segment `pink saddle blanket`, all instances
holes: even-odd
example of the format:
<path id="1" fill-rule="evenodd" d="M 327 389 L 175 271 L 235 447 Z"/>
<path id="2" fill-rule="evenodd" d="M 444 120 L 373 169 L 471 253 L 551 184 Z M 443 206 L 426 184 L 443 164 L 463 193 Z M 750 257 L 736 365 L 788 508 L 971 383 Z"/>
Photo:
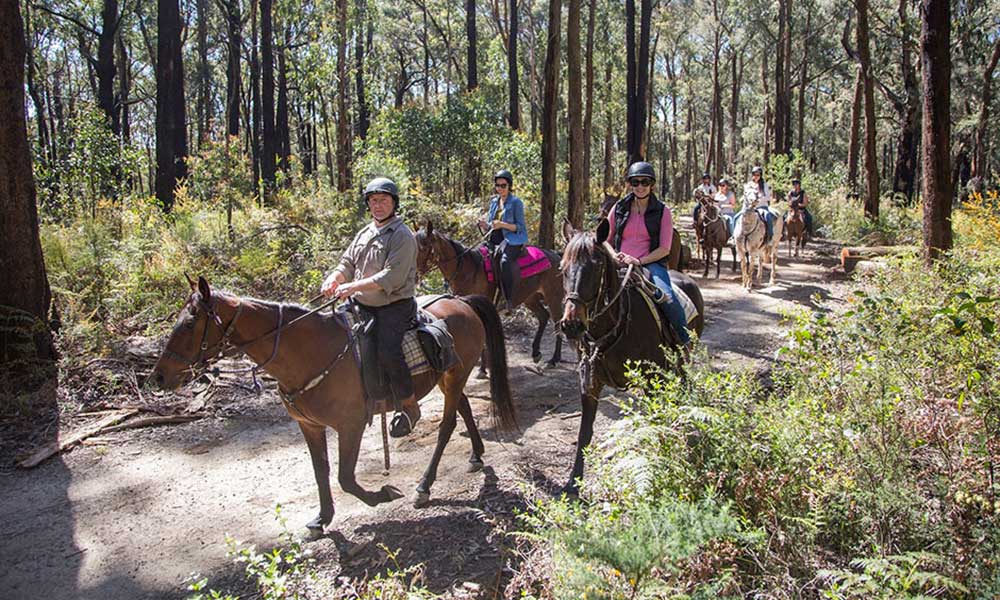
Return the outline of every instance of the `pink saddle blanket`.
<path id="1" fill-rule="evenodd" d="M 542 249 L 532 246 L 526 246 L 518 260 L 522 278 L 527 278 L 538 274 L 550 268 L 551 263 L 548 257 Z M 488 248 L 485 246 L 480 246 L 479 250 L 482 257 L 488 281 L 494 282 L 494 275 L 492 271 L 492 261 L 490 260 Z"/>

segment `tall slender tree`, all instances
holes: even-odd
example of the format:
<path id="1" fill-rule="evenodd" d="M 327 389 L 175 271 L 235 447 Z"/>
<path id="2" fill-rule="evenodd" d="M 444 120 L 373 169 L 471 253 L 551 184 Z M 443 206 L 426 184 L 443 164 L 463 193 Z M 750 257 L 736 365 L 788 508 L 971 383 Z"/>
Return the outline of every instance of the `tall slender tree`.
<path id="1" fill-rule="evenodd" d="M 553 247 L 555 239 L 556 165 L 558 158 L 558 121 L 557 112 L 561 35 L 561 0 L 549 0 L 548 27 L 544 73 L 544 95 L 542 115 L 542 164 L 541 205 L 538 243 L 543 247 Z"/>
<path id="2" fill-rule="evenodd" d="M 188 154 L 182 49 L 182 34 L 183 24 L 180 14 L 178 0 L 157 0 L 157 22 L 156 107 L 156 165 L 155 188 L 157 198 L 166 212 L 173 208 L 175 187 L 187 174 L 186 158 Z"/>
<path id="3" fill-rule="evenodd" d="M 950 42 L 951 25 L 950 0 L 921 0 L 922 27 L 921 34 L 921 50 L 923 93 L 922 160 L 922 191 L 924 211 L 923 228 L 925 259 L 929 265 L 952 247 L 951 209 L 954 195 L 950 164 L 951 127 L 950 114 L 951 88 L 951 65 Z"/>
<path id="4" fill-rule="evenodd" d="M 628 159 L 630 163 L 643 160 L 645 155 L 646 101 L 646 94 L 648 82 L 649 52 L 652 9 L 652 0 L 640 0 L 638 52 L 636 48 L 635 23 L 635 0 L 626 0 L 626 61 L 627 65 L 626 122 Z"/>
<path id="5" fill-rule="evenodd" d="M 348 113 L 349 78 L 347 64 L 347 23 L 348 17 L 347 0 L 337 0 L 337 16 L 338 20 L 337 37 L 337 89 L 338 93 L 337 104 L 337 189 L 342 192 L 346 191 L 351 187 L 350 164 L 350 121 Z"/>
<path id="6" fill-rule="evenodd" d="M 467 90 L 475 90 L 478 86 L 477 48 L 476 7 L 475 0 L 466 0 L 465 4 L 466 12 L 467 61 Z"/>
<path id="7" fill-rule="evenodd" d="M 972 176 L 985 178 L 989 176 L 990 170 L 988 160 L 988 128 L 990 109 L 993 97 L 993 83 L 994 73 L 1000 60 L 1000 35 L 994 41 L 991 57 L 988 60 L 982 74 L 982 102 L 976 128 L 974 153 L 972 165 Z"/>
<path id="8" fill-rule="evenodd" d="M 0 2 L 0 118 L 4 124 L 0 131 L 0 183 L 0 233 L 4 241 L 0 256 L 0 270 L 5 274 L 0 288 L 0 315 L 2 319 L 3 334 L 0 338 L 0 374 L 17 373 L 26 358 L 52 359 L 55 355 L 48 323 L 51 296 L 40 242 L 35 189 L 24 109 L 24 73 L 26 49 L 24 31 L 18 1 Z M 0 391 L 9 392 L 7 382 L 0 382 Z"/>
<path id="9" fill-rule="evenodd" d="M 508 118 L 510 127 L 515 130 L 521 130 L 521 121 L 519 97 L 518 62 L 517 48 L 519 19 L 518 14 L 518 0 L 509 0 L 509 30 L 507 52 L 508 74 Z"/>
<path id="10" fill-rule="evenodd" d="M 226 40 L 227 56 L 226 79 L 226 136 L 239 136 L 240 108 L 240 94 L 242 85 L 241 76 L 241 54 L 243 41 L 242 24 L 239 0 L 219 0 L 223 14 L 225 15 L 227 36 Z"/>
<path id="11" fill-rule="evenodd" d="M 569 130 L 569 191 L 567 209 L 567 215 L 571 223 L 578 229 L 582 227 L 587 191 L 584 185 L 584 138 L 583 123 L 581 55 L 581 0 L 568 0 L 567 33 L 567 54 L 568 80 L 567 99 Z"/>
<path id="12" fill-rule="evenodd" d="M 864 200 L 864 213 L 867 218 L 873 220 L 877 219 L 879 215 L 879 175 L 877 163 L 876 126 L 874 95 L 874 84 L 869 39 L 869 0 L 856 0 L 858 16 L 857 38 L 858 50 L 858 58 L 863 76 L 865 131 L 864 153 L 865 157 L 866 189 Z"/>
<path id="13" fill-rule="evenodd" d="M 197 19 L 197 53 L 198 57 L 196 69 L 197 90 L 196 113 L 196 137 L 199 150 L 209 138 L 211 129 L 212 114 L 211 107 L 212 82 L 211 75 L 211 67 L 208 57 L 208 42 L 209 4 L 208 0 L 196 0 Z"/>
<path id="14" fill-rule="evenodd" d="M 276 182 L 276 161 L 278 149 L 278 142 L 275 129 L 275 84 L 273 34 L 273 0 L 260 0 L 260 32 L 261 82 L 262 131 L 261 150 L 261 177 L 264 187 L 264 198 L 269 198 Z"/>

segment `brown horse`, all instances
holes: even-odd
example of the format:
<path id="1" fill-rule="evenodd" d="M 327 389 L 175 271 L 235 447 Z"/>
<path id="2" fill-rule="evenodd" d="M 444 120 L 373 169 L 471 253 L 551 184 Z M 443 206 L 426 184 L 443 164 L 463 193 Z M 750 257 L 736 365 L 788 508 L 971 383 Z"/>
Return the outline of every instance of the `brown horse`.
<path id="1" fill-rule="evenodd" d="M 418 243 L 417 271 L 422 275 L 435 267 L 439 269 L 452 292 L 463 295 L 482 295 L 492 299 L 497 290 L 496 277 L 492 283 L 487 278 L 481 253 L 477 247 L 468 248 L 435 229 L 432 222 L 428 221 L 415 235 Z M 552 266 L 541 273 L 521 279 L 512 305 L 517 306 L 523 304 L 529 308 L 539 323 L 531 345 L 533 361 L 538 362 L 541 358 L 540 343 L 548 321 L 558 322 L 563 302 L 563 289 L 561 276 L 558 270 L 560 256 L 552 251 L 544 250 Z M 557 330 L 554 354 L 548 362 L 549 367 L 558 364 L 561 359 L 562 337 Z M 481 364 L 480 374 L 487 363 L 485 359 Z"/>
<path id="2" fill-rule="evenodd" d="M 703 277 L 707 277 L 711 262 L 713 249 L 716 253 L 716 278 L 720 277 L 721 255 L 729 238 L 728 228 L 725 220 L 720 214 L 718 206 L 710 196 L 702 195 L 699 200 L 701 208 L 696 225 L 696 229 L 701 231 L 700 241 L 704 258 L 704 266 Z M 733 271 L 735 271 L 735 248 L 733 248 Z"/>
<path id="3" fill-rule="evenodd" d="M 398 489 L 385 485 L 377 493 L 363 489 L 356 480 L 354 472 L 368 418 L 360 371 L 352 355 L 353 338 L 337 318 L 308 311 L 303 307 L 239 297 L 210 289 L 208 282 L 200 276 L 184 306 L 150 378 L 163 389 L 174 389 L 189 382 L 223 353 L 244 354 L 278 381 L 282 400 L 291 417 L 298 423 L 309 449 L 320 498 L 320 513 L 306 527 L 321 531 L 334 517 L 334 505 L 330 488 L 326 430 L 329 426 L 338 432 L 339 453 L 338 478 L 342 490 L 372 506 L 402 497 Z M 415 506 L 427 505 L 441 457 L 456 425 L 456 412 L 462 416 L 472 442 L 470 470 L 481 470 L 484 447 L 464 391 L 470 372 L 485 346 L 491 359 L 490 390 L 497 426 L 506 429 L 516 428 L 516 415 L 510 392 L 502 325 L 494 307 L 487 299 L 478 296 L 443 299 L 432 304 L 428 311 L 446 321 L 461 361 L 446 373 L 430 372 L 413 377 L 417 399 L 424 397 L 437 385 L 444 394 L 444 408 L 436 446 L 429 465 L 416 489 Z"/>
<path id="4" fill-rule="evenodd" d="M 804 218 L 803 209 L 792 207 L 788 212 L 785 218 L 785 226 L 784 231 L 788 243 L 787 247 L 790 258 L 794 249 L 794 255 L 798 257 L 800 248 L 804 248 L 806 243 L 806 227 Z"/>
<path id="5" fill-rule="evenodd" d="M 575 231 L 569 224 L 564 225 L 564 234 L 568 240 L 561 269 L 566 291 L 566 304 L 560 327 L 569 338 L 577 341 L 578 345 L 582 414 L 574 464 L 564 491 L 572 495 L 578 491 L 578 481 L 583 475 L 583 451 L 591 442 L 599 395 L 606 385 L 624 389 L 627 385 L 627 362 L 647 361 L 664 368 L 680 368 L 681 361 L 675 334 L 647 300 L 634 281 L 635 273 L 628 279 L 622 278 L 615 260 L 605 246 L 611 226 L 603 219 L 594 234 Z M 704 326 L 704 300 L 697 285 L 691 277 L 672 270 L 670 276 L 675 285 L 683 290 L 697 307 L 697 316 L 688 327 L 700 334 Z M 663 347 L 671 348 L 677 361 L 672 362 Z"/>

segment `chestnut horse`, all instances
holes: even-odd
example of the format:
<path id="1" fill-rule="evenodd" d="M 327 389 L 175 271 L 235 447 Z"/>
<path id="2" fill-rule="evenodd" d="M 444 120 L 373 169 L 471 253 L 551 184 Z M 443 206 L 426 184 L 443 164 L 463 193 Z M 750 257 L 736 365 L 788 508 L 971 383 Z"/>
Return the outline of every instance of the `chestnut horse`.
<path id="1" fill-rule="evenodd" d="M 163 389 L 174 389 L 191 381 L 221 355 L 245 354 L 260 368 L 276 379 L 284 406 L 299 426 L 307 443 L 319 491 L 320 513 L 306 527 L 321 531 L 334 517 L 334 504 L 330 488 L 326 428 L 331 426 L 338 434 L 339 455 L 338 478 L 342 490 L 371 506 L 401 498 L 401 491 L 388 485 L 375 492 L 367 491 L 356 481 L 355 468 L 368 418 L 360 371 L 352 355 L 353 338 L 337 318 L 311 311 L 301 306 L 244 298 L 213 290 L 201 276 L 184 305 L 150 378 Z M 446 321 L 460 359 L 457 365 L 444 373 L 430 372 L 414 376 L 414 389 L 419 400 L 437 385 L 444 395 L 444 410 L 431 462 L 416 489 L 415 506 L 427 505 L 442 455 L 456 425 L 456 412 L 461 415 L 472 440 L 470 471 L 482 469 L 484 447 L 463 388 L 476 361 L 486 346 L 490 357 L 490 392 L 496 424 L 502 429 L 516 429 L 516 417 L 509 386 L 503 330 L 494 306 L 484 297 L 443 298 L 429 306 L 428 312 Z"/>
<path id="2" fill-rule="evenodd" d="M 564 226 L 564 234 L 569 241 L 561 267 L 567 299 L 560 327 L 569 338 L 577 341 L 578 347 L 582 412 L 575 458 L 569 480 L 563 491 L 574 496 L 578 490 L 578 480 L 583 477 L 584 450 L 591 442 L 599 395 L 606 385 L 621 389 L 627 386 L 627 363 L 646 361 L 664 368 L 680 369 L 681 355 L 677 347 L 677 338 L 668 323 L 644 297 L 635 281 L 637 275 L 630 266 L 628 279 L 619 275 L 619 266 L 605 245 L 610 229 L 608 221 L 602 219 L 595 234 L 575 231 L 567 222 Z M 676 271 L 670 271 L 671 280 L 695 303 L 697 315 L 687 327 L 700 334 L 704 326 L 704 302 L 698 286 L 691 277 Z M 671 349 L 676 362 L 664 351 L 665 347 Z"/>
<path id="3" fill-rule="evenodd" d="M 711 196 L 703 195 L 699 198 L 701 207 L 696 225 L 696 231 L 700 231 L 700 241 L 704 258 L 704 266 L 703 277 L 707 277 L 712 260 L 712 251 L 716 251 L 716 278 L 720 277 L 721 256 L 729 238 L 729 232 L 725 219 L 721 216 L 719 208 Z M 732 250 L 733 258 L 732 268 L 735 272 L 736 262 L 736 252 L 734 247 Z"/>
<path id="4" fill-rule="evenodd" d="M 791 207 L 786 215 L 785 220 L 784 232 L 788 242 L 787 246 L 788 252 L 788 257 L 792 256 L 794 245 L 794 255 L 798 257 L 800 248 L 804 248 L 806 243 L 806 227 L 804 217 L 803 210 L 799 208 Z"/>
<path id="5" fill-rule="evenodd" d="M 485 272 L 483 259 L 478 247 L 468 248 L 435 229 L 432 222 L 428 221 L 423 228 L 415 234 L 418 244 L 417 271 L 422 276 L 435 266 L 439 269 L 452 292 L 461 295 L 482 295 L 492 299 L 497 290 L 496 273 L 493 282 L 489 281 Z M 540 342 L 549 320 L 558 323 L 563 303 L 563 291 L 562 280 L 558 270 L 560 256 L 553 251 L 544 250 L 552 266 L 543 272 L 524 278 L 518 284 L 513 306 L 523 304 L 529 308 L 539 322 L 531 347 L 533 360 L 537 362 L 541 359 Z M 554 354 L 547 364 L 552 367 L 561 361 L 562 337 L 557 330 Z M 485 359 L 481 364 L 480 376 L 486 364 Z"/>

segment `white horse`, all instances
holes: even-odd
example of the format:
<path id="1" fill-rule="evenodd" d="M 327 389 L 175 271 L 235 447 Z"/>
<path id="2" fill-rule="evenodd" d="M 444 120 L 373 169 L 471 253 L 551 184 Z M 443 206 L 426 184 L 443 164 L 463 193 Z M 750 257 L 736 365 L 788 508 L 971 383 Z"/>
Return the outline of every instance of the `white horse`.
<path id="1" fill-rule="evenodd" d="M 772 213 L 774 229 L 770 242 L 766 242 L 766 225 L 756 212 L 759 197 L 757 188 L 753 183 L 745 184 L 742 200 L 742 215 L 735 225 L 733 239 L 741 267 L 742 285 L 747 291 L 751 291 L 753 284 L 753 259 L 757 259 L 757 278 L 762 278 L 763 262 L 770 262 L 770 276 L 769 285 L 774 285 L 778 251 L 782 235 L 783 223 L 779 215 L 769 208 L 767 210 Z"/>

